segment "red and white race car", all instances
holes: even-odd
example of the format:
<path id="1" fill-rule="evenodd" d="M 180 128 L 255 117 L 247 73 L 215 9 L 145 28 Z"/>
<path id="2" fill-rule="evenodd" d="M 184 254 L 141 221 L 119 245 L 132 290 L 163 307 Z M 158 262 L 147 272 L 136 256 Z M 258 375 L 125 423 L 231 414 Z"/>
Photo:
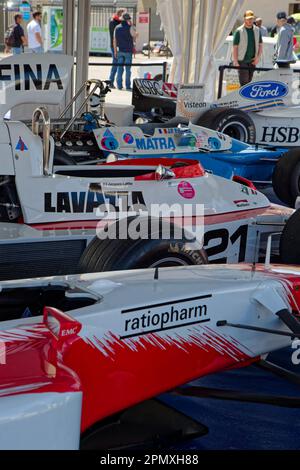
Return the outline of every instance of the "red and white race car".
<path id="1" fill-rule="evenodd" d="M 81 447 L 102 449 L 123 448 L 128 440 L 131 445 L 144 443 L 140 435 L 156 436 L 156 430 L 149 421 L 149 409 L 138 408 L 138 413 L 130 419 L 131 407 L 201 376 L 230 368 L 242 367 L 259 360 L 263 355 L 290 345 L 293 337 L 300 334 L 299 311 L 300 270 L 277 265 L 269 268 L 263 266 L 239 265 L 171 268 L 160 270 L 147 270 L 1 282 L 0 305 L 0 449 L 76 449 Z M 164 417 L 160 414 L 160 424 L 164 423 Z M 148 419 L 146 429 L 142 422 Z"/>

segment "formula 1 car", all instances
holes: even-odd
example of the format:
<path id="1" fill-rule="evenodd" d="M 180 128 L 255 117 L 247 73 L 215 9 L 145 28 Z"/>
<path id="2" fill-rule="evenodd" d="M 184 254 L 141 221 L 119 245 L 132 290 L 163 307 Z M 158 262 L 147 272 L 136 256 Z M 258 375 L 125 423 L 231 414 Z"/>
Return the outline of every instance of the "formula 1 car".
<path id="1" fill-rule="evenodd" d="M 187 91 L 179 96 L 180 88 L 175 85 L 149 80 L 134 80 L 133 101 L 136 112 L 140 111 L 144 119 L 156 122 L 164 122 L 175 116 L 176 112 L 192 120 L 196 124 L 216 130 L 241 141 L 263 146 L 267 145 L 280 152 L 282 157 L 278 161 L 276 154 L 273 163 L 273 186 L 276 193 L 281 200 L 290 205 L 294 204 L 296 199 L 300 194 L 300 154 L 298 149 L 300 140 L 299 93 L 299 74 L 288 68 L 278 68 L 260 75 L 258 79 L 223 97 L 212 103 L 205 102 L 203 98 L 203 89 L 200 88 L 198 99 L 192 98 Z M 254 179 L 259 181 L 260 169 L 259 163 L 260 154 L 258 146 L 257 158 L 258 162 Z M 283 152 L 284 148 L 290 151 Z"/>
<path id="2" fill-rule="evenodd" d="M 205 172 L 199 162 L 184 158 L 166 158 L 136 159 L 106 163 L 106 154 L 117 148 L 113 130 L 102 117 L 91 110 L 81 113 L 92 98 L 94 104 L 96 90 L 101 94 L 97 97 L 100 103 L 106 92 L 105 85 L 98 81 L 89 81 L 82 88 L 88 95 L 73 117 L 50 120 L 46 108 L 40 107 L 34 112 L 32 122 L 0 121 L 0 142 L 2 159 L 0 192 L 2 225 L 0 235 L 0 274 L 2 279 L 31 276 L 66 274 L 81 271 L 128 269 L 170 265 L 201 264 L 207 261 L 226 262 L 257 261 L 264 252 L 268 235 L 281 232 L 293 211 L 279 206 L 274 206 L 249 183 L 242 180 L 231 181 Z M 68 84 L 71 62 L 66 56 L 53 57 L 49 55 L 31 57 L 29 66 L 27 57 L 9 59 L 19 67 L 18 82 L 9 75 L 1 82 L 6 98 L 0 106 L 2 117 L 15 104 L 26 102 L 59 103 Z M 163 240 L 160 227 L 155 231 L 156 239 L 151 239 L 151 230 L 143 240 L 128 236 L 122 239 L 115 234 L 111 238 L 101 239 L 110 224 L 117 232 L 121 226 L 121 218 L 130 223 L 133 218 L 140 222 L 141 214 L 150 222 L 157 218 L 170 227 L 184 226 L 184 236 L 175 238 L 173 232 Z M 203 143 L 204 150 L 209 150 L 209 145 L 223 140 L 224 147 L 231 145 L 231 140 L 214 134 Z M 154 141 L 167 151 L 174 139 L 163 130 L 161 136 Z M 131 127 L 122 136 L 124 145 L 131 146 L 134 139 Z M 191 151 L 190 138 L 180 146 L 183 157 Z M 191 248 L 191 241 L 195 239 L 195 228 L 202 233 L 197 233 L 198 245 Z M 72 107 L 77 94 L 62 115 Z M 43 126 L 38 122 L 42 116 Z"/>
<path id="3" fill-rule="evenodd" d="M 162 413 L 162 406 L 154 409 L 144 402 L 199 377 L 231 368 L 239 368 L 261 360 L 268 353 L 291 345 L 292 339 L 300 334 L 299 309 L 300 270 L 295 268 L 241 265 L 237 266 L 214 266 L 95 274 L 1 282 L 0 306 L 0 449 L 7 449 L 95 449 L 137 449 L 152 444 L 157 450 L 159 437 L 166 439 L 169 434 L 178 439 L 182 437 L 182 416 Z M 190 436 L 199 435 L 200 429 L 189 420 L 188 428 Z"/>
<path id="4" fill-rule="evenodd" d="M 272 178 L 275 162 L 284 156 L 287 150 L 282 148 L 277 150 L 267 147 L 255 146 L 239 141 L 219 132 L 200 126 L 187 123 L 184 119 L 174 118 L 165 123 L 149 123 L 139 124 L 134 127 L 116 127 L 109 130 L 111 136 L 110 151 L 107 146 L 108 141 L 104 136 L 109 132 L 105 128 L 94 130 L 100 148 L 107 156 L 111 152 L 120 157 L 129 158 L 137 157 L 141 158 L 150 157 L 187 158 L 198 159 L 205 170 L 214 174 L 231 180 L 233 179 L 243 181 L 243 178 L 251 181 L 257 185 L 272 184 Z M 129 139 L 128 143 L 123 139 L 124 134 Z"/>

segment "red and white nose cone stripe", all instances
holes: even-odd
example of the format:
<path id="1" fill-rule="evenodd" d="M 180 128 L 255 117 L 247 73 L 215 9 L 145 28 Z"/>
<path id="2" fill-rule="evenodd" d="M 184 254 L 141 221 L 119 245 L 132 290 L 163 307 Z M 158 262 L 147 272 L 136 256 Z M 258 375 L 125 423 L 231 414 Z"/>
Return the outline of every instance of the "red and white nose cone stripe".
<path id="1" fill-rule="evenodd" d="M 171 83 L 163 83 L 162 88 L 163 92 L 172 98 L 177 98 L 178 89 L 177 89 L 176 85 L 175 85 Z"/>

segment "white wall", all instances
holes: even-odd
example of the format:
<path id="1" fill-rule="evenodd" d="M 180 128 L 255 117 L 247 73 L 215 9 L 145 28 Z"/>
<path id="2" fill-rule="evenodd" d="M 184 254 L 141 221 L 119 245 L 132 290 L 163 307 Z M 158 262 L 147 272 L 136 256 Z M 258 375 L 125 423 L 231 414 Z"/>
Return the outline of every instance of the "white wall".
<path id="1" fill-rule="evenodd" d="M 294 1 L 282 0 L 246 0 L 246 1 L 241 12 L 240 17 L 242 19 L 244 11 L 250 9 L 248 10 L 253 10 L 255 15 L 259 17 L 262 17 L 264 25 L 268 27 L 273 26 L 276 22 L 276 13 L 280 11 L 286 11 L 287 15 L 289 12 L 289 3 L 300 3 L 295 0 Z"/>

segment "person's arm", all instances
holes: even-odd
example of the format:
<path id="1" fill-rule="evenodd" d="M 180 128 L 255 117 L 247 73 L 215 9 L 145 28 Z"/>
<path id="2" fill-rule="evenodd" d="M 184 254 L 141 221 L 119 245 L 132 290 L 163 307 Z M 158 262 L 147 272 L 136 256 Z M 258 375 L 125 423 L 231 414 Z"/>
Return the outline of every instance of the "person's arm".
<path id="1" fill-rule="evenodd" d="M 35 35 L 36 40 L 37 40 L 42 47 L 43 44 L 42 37 L 40 32 L 36 32 Z"/>
<path id="2" fill-rule="evenodd" d="M 258 51 L 256 56 L 252 62 L 252 64 L 256 66 L 259 62 L 263 52 L 263 43 L 260 43 L 258 49 Z"/>
<path id="3" fill-rule="evenodd" d="M 233 40 L 233 54 L 232 52 L 233 65 L 237 67 L 239 66 L 238 57 L 238 49 L 240 41 L 240 35 L 239 31 L 237 31 L 234 33 Z"/>
<path id="4" fill-rule="evenodd" d="M 25 46 L 27 46 L 27 40 L 25 36 L 21 36 L 22 45 Z"/>
<path id="5" fill-rule="evenodd" d="M 136 30 L 134 26 L 131 26 L 130 31 L 131 37 L 132 35 L 134 42 L 138 36 L 138 32 L 137 34 Z"/>
<path id="6" fill-rule="evenodd" d="M 276 55 L 277 60 L 285 60 L 286 58 L 288 47 L 289 42 L 289 38 L 288 35 L 284 29 L 281 29 L 278 36 L 277 45 L 277 57 Z"/>
<path id="7" fill-rule="evenodd" d="M 115 58 L 117 58 L 117 53 L 118 53 L 117 49 L 117 45 L 116 34 L 114 33 L 113 43 L 114 53 Z"/>
<path id="8" fill-rule="evenodd" d="M 252 64 L 256 66 L 259 62 L 263 52 L 263 42 L 261 32 L 259 34 L 259 43 L 258 50 L 256 56 L 253 61 Z"/>
<path id="9" fill-rule="evenodd" d="M 34 30 L 35 37 L 37 41 L 42 47 L 43 43 L 41 32 L 41 29 L 37 24 Z"/>

